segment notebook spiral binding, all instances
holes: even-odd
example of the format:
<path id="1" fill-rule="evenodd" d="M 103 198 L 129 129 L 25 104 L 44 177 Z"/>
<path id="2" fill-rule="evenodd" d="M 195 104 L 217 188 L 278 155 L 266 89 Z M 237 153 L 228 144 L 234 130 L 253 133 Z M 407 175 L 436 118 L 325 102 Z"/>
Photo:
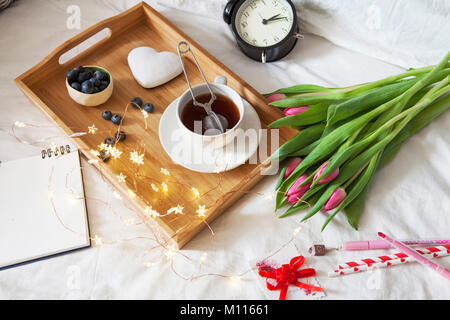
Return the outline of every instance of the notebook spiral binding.
<path id="1" fill-rule="evenodd" d="M 52 155 L 56 157 L 60 155 L 60 154 L 63 155 L 66 153 L 70 153 L 71 151 L 71 149 L 69 145 L 64 146 L 62 145 L 53 149 L 49 148 L 48 149 L 44 149 L 41 151 L 42 159 L 49 158 L 53 157 L 52 156 Z"/>

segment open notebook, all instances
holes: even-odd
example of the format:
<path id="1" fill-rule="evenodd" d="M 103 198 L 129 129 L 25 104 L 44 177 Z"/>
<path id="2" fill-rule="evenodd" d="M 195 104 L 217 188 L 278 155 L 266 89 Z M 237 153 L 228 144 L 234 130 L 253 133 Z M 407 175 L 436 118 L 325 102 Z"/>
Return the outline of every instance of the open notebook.
<path id="1" fill-rule="evenodd" d="M 54 157 L 45 157 L 39 156 L 1 163 L 0 168 L 0 270 L 15 265 L 90 246 L 89 230 L 79 153 L 75 151 Z"/>

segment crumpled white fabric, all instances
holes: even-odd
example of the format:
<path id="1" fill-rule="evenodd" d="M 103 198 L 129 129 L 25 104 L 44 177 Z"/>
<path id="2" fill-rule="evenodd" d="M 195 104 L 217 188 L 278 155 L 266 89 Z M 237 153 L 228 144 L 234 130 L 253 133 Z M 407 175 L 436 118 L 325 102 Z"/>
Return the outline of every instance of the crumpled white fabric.
<path id="1" fill-rule="evenodd" d="M 103 238 L 104 245 L 0 272 L 0 298 L 84 299 L 263 299 L 267 296 L 250 271 L 237 282 L 212 275 L 186 282 L 171 270 L 171 262 L 162 254 L 162 262 L 149 267 L 143 263 L 153 256 L 146 251 L 155 244 L 145 238 L 130 240 L 139 236 L 151 238 L 151 233 L 143 225 L 129 226 L 123 222 L 136 217 L 128 204 L 115 199 L 110 184 L 104 181 L 98 171 L 83 161 L 86 192 L 91 235 Z M 450 228 L 450 171 L 447 165 L 450 161 L 449 111 L 407 142 L 393 161 L 377 172 L 370 191 L 358 232 L 349 227 L 344 216 L 339 214 L 323 233 L 319 232 L 325 216 L 320 213 L 304 225 L 293 242 L 300 254 L 306 255 L 311 243 L 324 243 L 331 248 L 346 240 L 375 239 L 377 230 L 401 238 L 448 237 Z M 150 1 L 166 17 L 260 92 L 268 92 L 278 88 L 301 83 L 310 83 L 332 86 L 345 86 L 378 79 L 401 72 L 401 68 L 336 45 L 319 36 L 309 35 L 282 61 L 265 65 L 249 60 L 239 50 L 228 27 L 220 20 L 221 10 L 215 18 L 213 12 L 201 15 L 205 1 L 190 1 L 189 14 L 185 5 L 178 9 L 166 6 Z M 0 33 L 0 160 L 5 161 L 38 154 L 40 150 L 20 143 L 7 133 L 15 120 L 44 125 L 54 125 L 41 111 L 31 103 L 13 83 L 15 77 L 35 65 L 63 42 L 81 31 L 66 29 L 67 6 L 74 1 L 40 1 L 22 0 L 0 13 L 0 30 L 9 31 Z M 205 229 L 187 245 L 183 252 L 194 264 L 180 255 L 174 256 L 174 267 L 183 277 L 193 273 L 237 275 L 249 269 L 249 262 L 263 259 L 285 244 L 298 226 L 302 214 L 279 220 L 273 210 L 273 200 L 259 196 L 273 191 L 276 177 L 265 177 L 250 193 L 238 201 L 211 224 L 216 236 L 209 248 L 211 233 Z M 387 252 L 334 252 L 322 257 L 307 257 L 307 266 L 316 268 L 318 282 L 324 287 L 327 299 L 450 299 L 450 287 L 440 276 L 417 264 L 395 267 L 370 274 L 363 273 L 330 279 L 327 274 L 336 264 L 353 259 L 379 255 Z M 101 20 L 121 12 L 139 1 L 135 0 L 79 0 L 83 30 Z M 19 135 L 31 141 L 61 134 L 57 128 L 21 129 Z M 100 202 L 91 199 L 104 199 L 116 209 L 117 215 Z M 450 257 L 444 257 L 437 260 L 442 266 L 450 267 Z M 281 251 L 282 258 L 276 260 L 281 263 L 290 255 L 289 251 Z M 206 249 L 207 256 L 200 268 L 198 262 Z M 51 139 L 58 145 L 65 139 Z"/>
<path id="2" fill-rule="evenodd" d="M 450 2 L 438 0 L 338 0 L 294 0 L 300 22 L 302 32 L 318 35 L 340 46 L 405 68 L 418 67 L 434 64 L 450 50 Z M 171 6 L 197 14 L 222 20 L 221 14 L 226 0 L 158 0 L 162 5 Z"/>

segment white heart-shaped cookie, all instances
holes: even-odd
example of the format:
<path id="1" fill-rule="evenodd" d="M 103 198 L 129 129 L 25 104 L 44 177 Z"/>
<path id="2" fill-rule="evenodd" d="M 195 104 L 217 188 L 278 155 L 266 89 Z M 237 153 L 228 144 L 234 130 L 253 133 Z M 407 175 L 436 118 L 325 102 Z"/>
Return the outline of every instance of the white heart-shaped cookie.
<path id="1" fill-rule="evenodd" d="M 158 52 L 154 49 L 150 47 L 138 47 L 131 51 L 128 56 L 128 63 L 134 77 L 139 84 L 145 88 L 153 88 L 169 81 L 179 75 L 182 71 L 182 69 L 177 55 L 170 52 Z"/>

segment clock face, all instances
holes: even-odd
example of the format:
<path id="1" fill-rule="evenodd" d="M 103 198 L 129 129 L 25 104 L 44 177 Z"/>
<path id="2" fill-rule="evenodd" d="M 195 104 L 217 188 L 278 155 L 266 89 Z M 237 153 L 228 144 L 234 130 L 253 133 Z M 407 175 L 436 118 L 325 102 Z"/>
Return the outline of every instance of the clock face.
<path id="1" fill-rule="evenodd" d="M 268 47 L 277 44 L 289 35 L 294 23 L 294 13 L 290 4 L 285 0 L 246 0 L 238 9 L 235 19 L 235 24 L 236 30 L 242 39 L 249 44 L 258 47 Z"/>

